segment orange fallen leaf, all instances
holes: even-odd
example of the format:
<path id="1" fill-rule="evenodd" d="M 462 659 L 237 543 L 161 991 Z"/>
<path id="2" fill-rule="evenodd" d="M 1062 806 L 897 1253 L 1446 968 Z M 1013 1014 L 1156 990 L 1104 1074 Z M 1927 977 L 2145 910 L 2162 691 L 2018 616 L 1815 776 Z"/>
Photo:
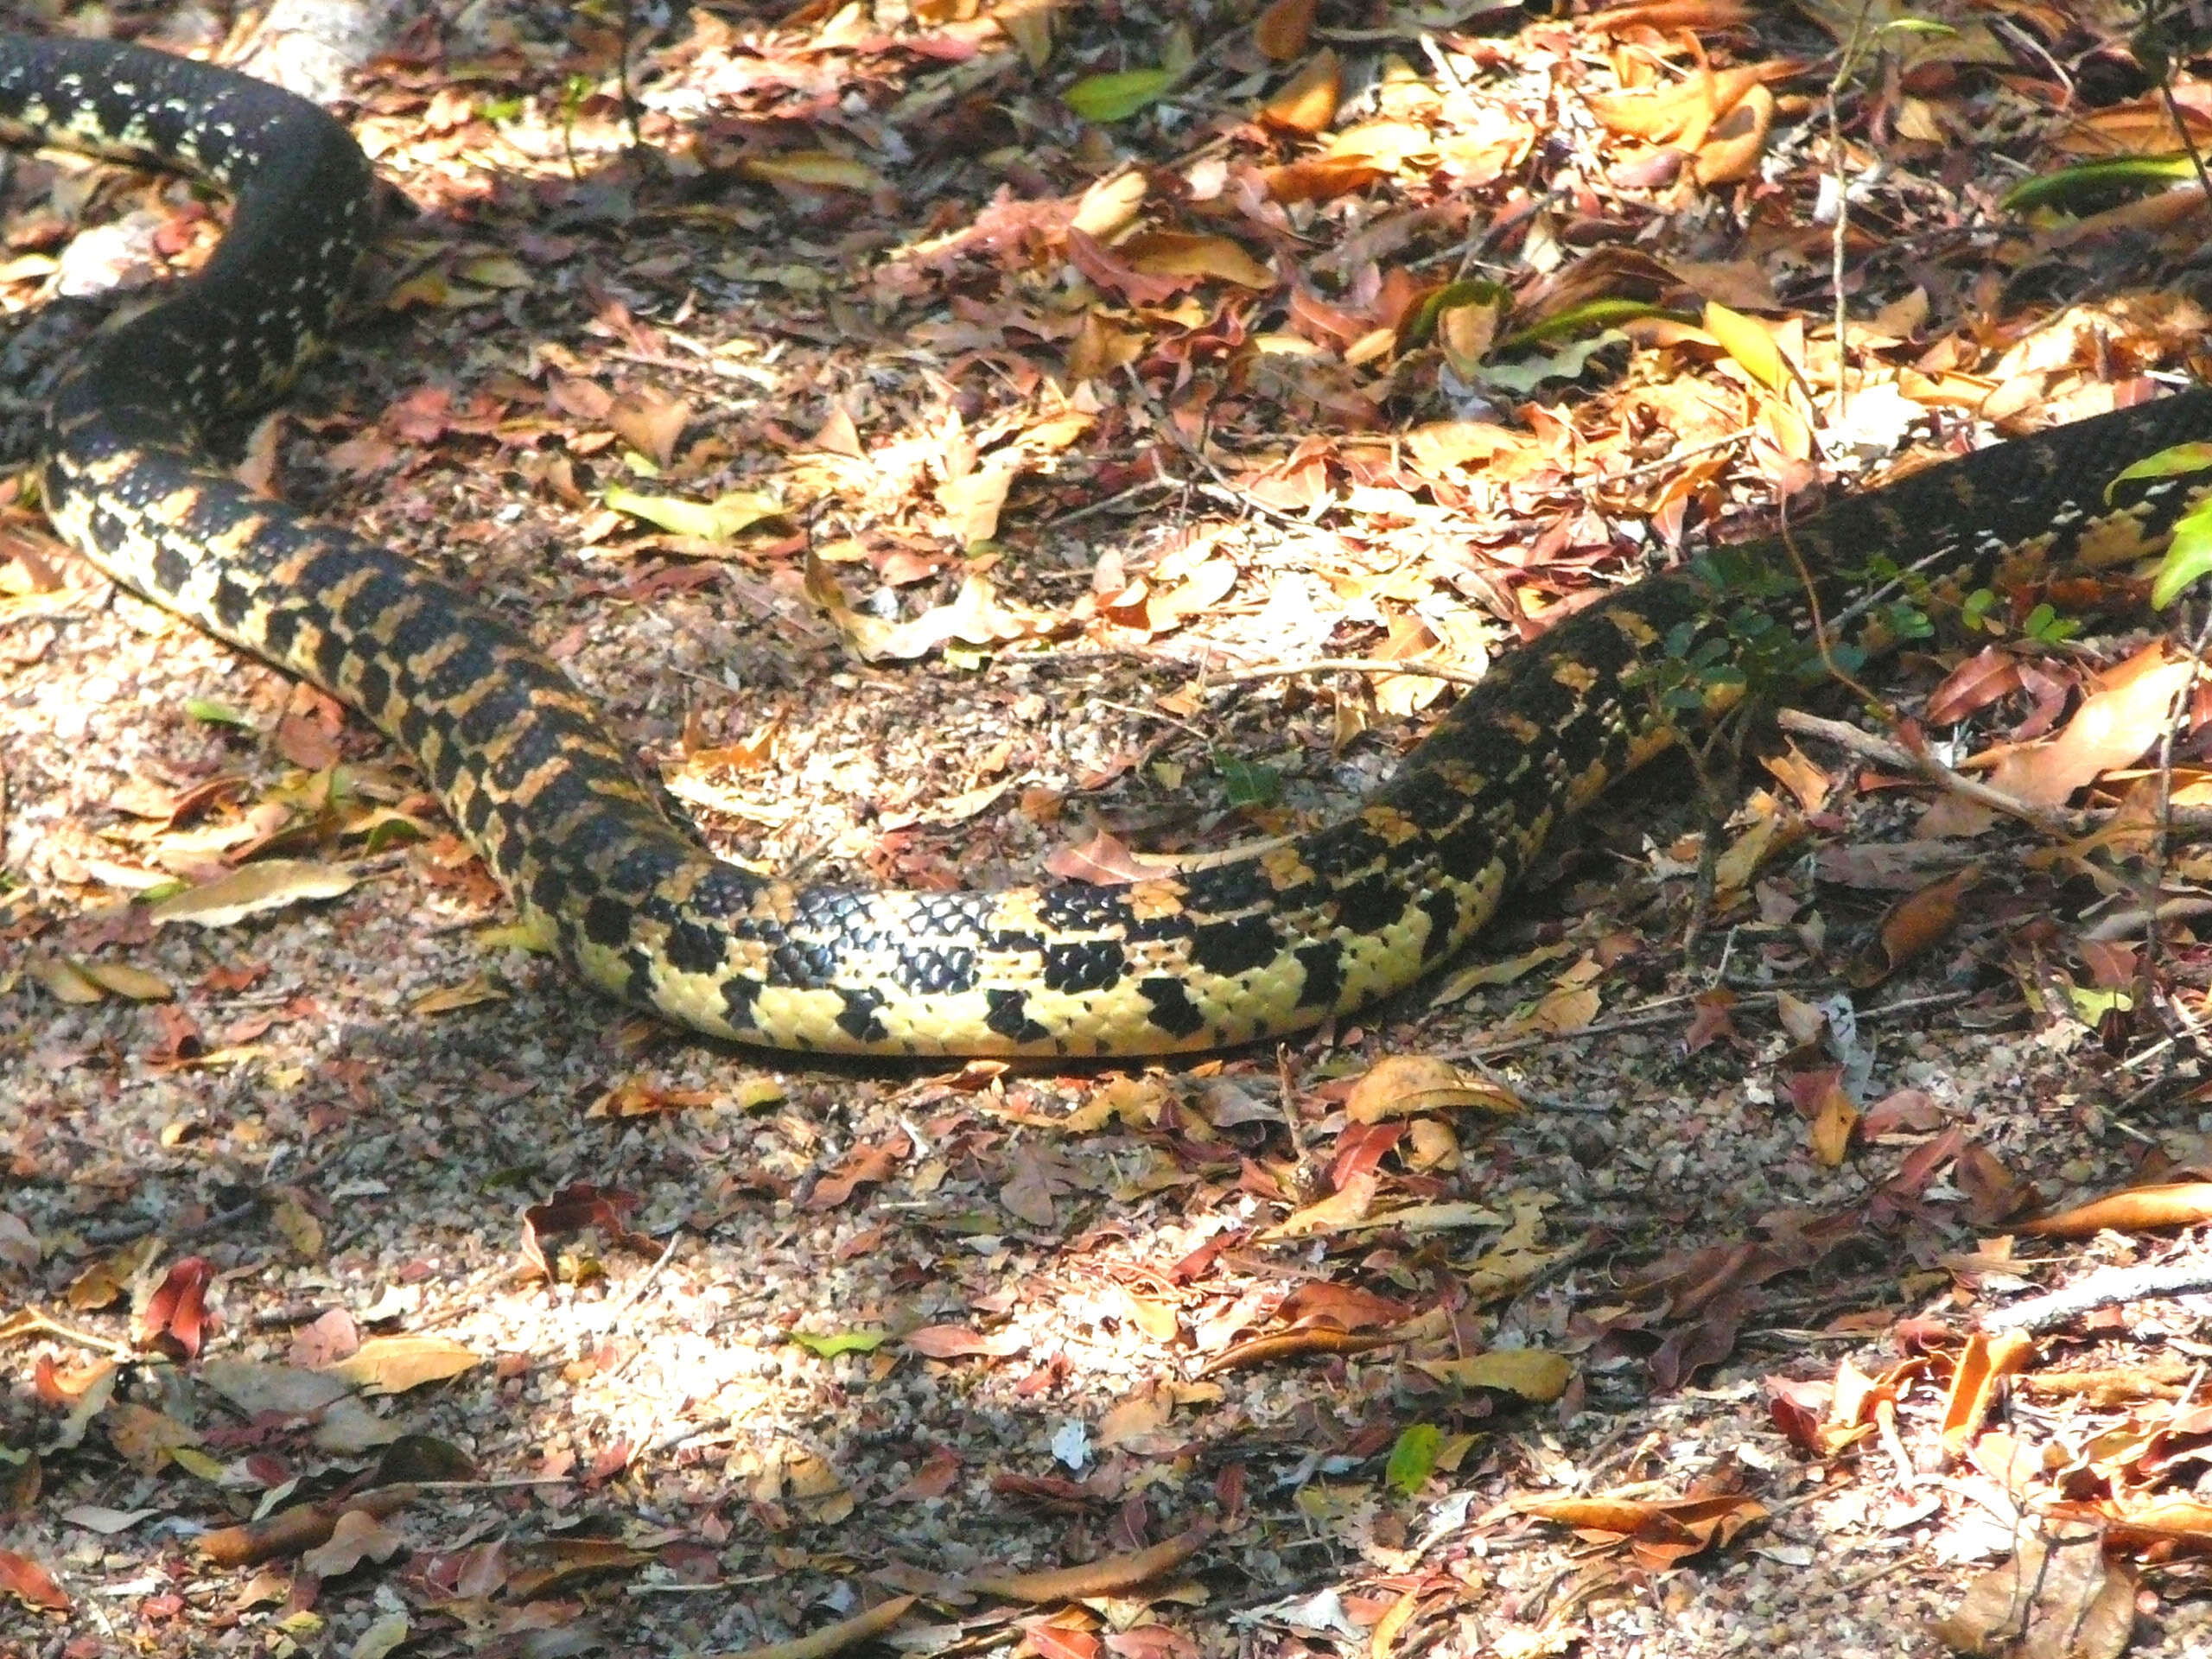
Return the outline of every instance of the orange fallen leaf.
<path id="1" fill-rule="evenodd" d="M 731 1659 L 824 1659 L 875 1637 L 899 1623 L 917 1602 L 918 1597 L 909 1593 L 888 1600 L 874 1608 L 798 1638 L 746 1649 Z"/>
<path id="2" fill-rule="evenodd" d="M 1209 1535 L 1211 1529 L 1201 1524 L 1149 1548 L 1060 1570 L 1015 1574 L 969 1576 L 961 1583 L 969 1592 L 1031 1603 L 1066 1600 L 1111 1594 L 1133 1588 L 1162 1574 L 1191 1557 Z"/>
<path id="3" fill-rule="evenodd" d="M 2012 1331 L 1993 1340 L 1978 1333 L 1969 1338 L 1956 1363 L 1942 1426 L 1942 1440 L 1946 1452 L 1955 1458 L 1964 1452 L 1980 1432 L 1994 1403 L 1999 1383 L 2024 1369 L 2035 1352 L 2032 1339 L 2024 1333 Z"/>
<path id="4" fill-rule="evenodd" d="M 1231 1345 L 1205 1363 L 1198 1371 L 1199 1377 L 1296 1358 L 1355 1355 L 1403 1341 L 1402 1338 L 1390 1335 L 1351 1333 L 1328 1325 L 1313 1325 L 1289 1331 L 1268 1334 Z"/>
<path id="5" fill-rule="evenodd" d="M 1324 48 L 1282 88 L 1267 101 L 1258 112 L 1262 122 L 1278 130 L 1312 136 L 1327 129 L 1335 118 L 1342 93 L 1341 67 L 1334 50 Z"/>
<path id="6" fill-rule="evenodd" d="M 2017 1231 L 2035 1236 L 2074 1238 L 2088 1237 L 2101 1230 L 2134 1231 L 2195 1225 L 2212 1218 L 2212 1183 L 2201 1181 L 2138 1187 L 2098 1198 L 2047 1217 L 2018 1224 Z"/>
<path id="7" fill-rule="evenodd" d="M 67 1611 L 72 1604 L 48 1571 L 37 1562 L 12 1551 L 0 1550 L 0 1592 L 13 1596 L 28 1606 L 54 1611 Z"/>
<path id="8" fill-rule="evenodd" d="M 1850 983 L 1861 990 L 1879 985 L 1922 953 L 1948 937 L 1958 924 L 1961 900 L 1979 881 L 1982 874 L 1980 865 L 1970 865 L 1951 876 L 1923 887 L 1896 904 L 1883 918 L 1875 944 L 1854 957 L 1847 972 Z"/>
<path id="9" fill-rule="evenodd" d="M 2012 749 L 2001 754 L 1989 769 L 1987 781 L 2002 793 L 2031 805 L 2059 806 L 2107 770 L 2132 763 L 2158 741 L 2165 732 L 2174 696 L 2194 680 L 2196 670 L 2191 662 L 2165 662 L 2163 645 L 2152 645 L 2100 677 L 2099 689 L 2086 698 L 2057 738 L 2049 743 Z"/>

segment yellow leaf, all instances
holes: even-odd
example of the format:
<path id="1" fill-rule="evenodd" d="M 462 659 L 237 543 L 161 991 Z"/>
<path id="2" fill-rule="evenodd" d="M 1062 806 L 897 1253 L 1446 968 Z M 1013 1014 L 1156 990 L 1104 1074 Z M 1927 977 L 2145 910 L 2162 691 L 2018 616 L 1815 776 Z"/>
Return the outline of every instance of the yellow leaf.
<path id="1" fill-rule="evenodd" d="M 727 542 L 748 526 L 782 513 L 782 505 L 770 498 L 746 492 L 728 492 L 710 503 L 697 503 L 674 497 L 643 494 L 612 486 L 603 494 L 604 504 L 612 510 L 641 518 L 672 534 L 705 542 Z"/>
<path id="2" fill-rule="evenodd" d="M 1480 1388 L 1510 1392 L 1527 1400 L 1541 1402 L 1558 1399 L 1573 1376 L 1573 1364 L 1561 1355 L 1538 1350 L 1502 1350 L 1458 1359 L 1414 1362 L 1417 1367 L 1438 1381 L 1462 1388 Z"/>
<path id="3" fill-rule="evenodd" d="M 1705 329 L 1752 378 L 1772 391 L 1781 391 L 1790 378 L 1790 369 L 1770 332 L 1754 320 L 1715 302 L 1707 302 L 1703 320 Z"/>
<path id="4" fill-rule="evenodd" d="M 865 164 L 853 158 L 823 150 L 799 150 L 744 162 L 741 169 L 746 176 L 762 182 L 812 188 L 830 188 L 864 192 L 873 190 L 881 183 L 880 177 Z"/>
<path id="5" fill-rule="evenodd" d="M 404 1336 L 370 1338 L 346 1359 L 323 1369 L 321 1374 L 340 1378 L 365 1394 L 394 1394 L 458 1376 L 480 1363 L 480 1357 L 460 1343 L 436 1337 Z"/>

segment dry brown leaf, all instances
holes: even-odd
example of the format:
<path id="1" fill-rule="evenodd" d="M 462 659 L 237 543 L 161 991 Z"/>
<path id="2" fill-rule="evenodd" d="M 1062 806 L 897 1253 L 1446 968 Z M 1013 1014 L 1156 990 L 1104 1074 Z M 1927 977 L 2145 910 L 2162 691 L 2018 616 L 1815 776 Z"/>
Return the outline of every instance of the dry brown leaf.
<path id="1" fill-rule="evenodd" d="M 1927 886 L 1892 906 L 1882 919 L 1876 941 L 1853 958 L 1846 975 L 1855 988 L 1870 988 L 1883 982 L 1923 952 L 1948 937 L 1958 923 L 1961 899 L 1980 881 L 1981 867 L 1971 865 L 1948 878 Z"/>
<path id="2" fill-rule="evenodd" d="M 0 1595 L 11 1596 L 30 1608 L 59 1612 L 67 1611 L 73 1604 L 45 1567 L 29 1558 L 12 1551 L 0 1549 Z"/>
<path id="3" fill-rule="evenodd" d="M 1482 1389 L 1504 1391 L 1538 1403 L 1554 1401 L 1562 1395 L 1573 1375 L 1573 1365 L 1565 1357 L 1542 1350 L 1499 1350 L 1455 1359 L 1414 1362 L 1416 1368 L 1442 1382 L 1465 1389 Z"/>
<path id="4" fill-rule="evenodd" d="M 301 1567 L 320 1578 L 333 1578 L 353 1571 L 365 1559 L 385 1561 L 407 1543 L 399 1529 L 386 1525 L 378 1518 L 359 1508 L 346 1510 L 337 1517 L 327 1540 L 301 1553 Z"/>
<path id="5" fill-rule="evenodd" d="M 753 180 L 782 187 L 795 186 L 813 188 L 833 188 L 861 192 L 874 191 L 883 183 L 880 176 L 864 163 L 855 159 L 823 150 L 795 150 L 772 157 L 747 159 L 741 163 L 741 172 Z"/>
<path id="6" fill-rule="evenodd" d="M 1316 11 L 1316 0 L 1271 0 L 1251 26 L 1254 41 L 1265 56 L 1276 62 L 1286 62 L 1298 56 L 1306 48 Z"/>
<path id="7" fill-rule="evenodd" d="M 1808 1146 L 1817 1163 L 1829 1168 L 1840 1166 L 1847 1154 L 1859 1116 L 1839 1078 L 1832 1077 L 1821 1096 L 1808 1130 Z"/>
<path id="8" fill-rule="evenodd" d="M 676 444 L 694 413 L 690 404 L 648 391 L 632 391 L 615 398 L 606 414 L 607 423 L 623 441 L 664 470 L 671 465 Z"/>
<path id="9" fill-rule="evenodd" d="M 1751 87 L 1738 105 L 1714 124 L 1708 138 L 1698 149 L 1692 173 L 1700 185 L 1707 187 L 1741 181 L 1753 176 L 1766 144 L 1776 109 L 1775 98 L 1763 84 Z"/>
<path id="10" fill-rule="evenodd" d="M 123 963 L 92 959 L 74 963 L 76 969 L 88 982 L 110 993 L 134 1001 L 166 1001 L 174 999 L 174 988 L 161 976 Z"/>
<path id="11" fill-rule="evenodd" d="M 1755 86 L 1796 73 L 1796 63 L 1777 61 L 1738 66 L 1717 72 L 1701 65 L 1684 79 L 1661 92 L 1592 96 L 1587 101 L 1593 114 L 1611 130 L 1653 143 L 1677 143 L 1684 150 L 1698 150 L 1714 125 L 1738 105 Z"/>
<path id="12" fill-rule="evenodd" d="M 507 990 L 481 973 L 464 983 L 435 988 L 409 1001 L 410 1012 L 418 1015 L 435 1014 L 509 999 Z"/>
<path id="13" fill-rule="evenodd" d="M 728 1656 L 728 1659 L 824 1659 L 871 1640 L 897 1625 L 919 1598 L 909 1593 L 892 1599 L 874 1608 L 798 1638 L 758 1646 Z"/>
<path id="14" fill-rule="evenodd" d="M 1372 158 L 1359 154 L 1307 158 L 1261 169 L 1260 177 L 1268 195 L 1277 202 L 1286 204 L 1332 200 L 1359 189 L 1387 175 L 1388 169 Z"/>
<path id="15" fill-rule="evenodd" d="M 1257 1235 L 1260 1242 L 1265 1243 L 1318 1233 L 1335 1232 L 1363 1220 L 1373 1205 L 1378 1185 L 1378 1176 L 1370 1169 L 1359 1172 L 1346 1181 L 1344 1187 L 1316 1203 L 1294 1211 L 1282 1221 Z"/>
<path id="16" fill-rule="evenodd" d="M 1611 1541 L 1627 1541 L 1640 1562 L 1654 1570 L 1672 1565 L 1730 1541 L 1742 1529 L 1767 1513 L 1761 1504 L 1738 1493 L 1673 1500 L 1629 1499 L 1606 1497 L 1519 1499 L 1513 1503 L 1516 1510 L 1565 1525 L 1580 1534 Z"/>
<path id="17" fill-rule="evenodd" d="M 994 465 L 977 468 L 962 477 L 945 480 L 938 487 L 937 499 L 948 520 L 948 529 L 964 550 L 995 537 L 1001 512 L 1019 468 L 1011 466 Z"/>
<path id="18" fill-rule="evenodd" d="M 358 877 L 337 867 L 311 860 L 267 860 L 242 868 L 156 903 L 149 911 L 156 922 L 184 921 L 211 928 L 226 927 L 252 914 L 297 903 L 340 896 L 358 884 Z"/>
<path id="19" fill-rule="evenodd" d="M 1240 244 L 1224 236 L 1157 231 L 1140 233 L 1119 244 L 1115 251 L 1136 271 L 1150 276 L 1219 280 L 1258 291 L 1274 288 L 1278 279 Z"/>
<path id="20" fill-rule="evenodd" d="M 413 1486 L 404 1485 L 374 1490 L 339 1502 L 296 1505 L 247 1524 L 223 1529 L 204 1535 L 198 1542 L 202 1554 L 218 1567 L 234 1567 L 296 1555 L 329 1541 L 341 1518 L 355 1513 L 373 1522 L 397 1512 L 416 1496 Z"/>
<path id="21" fill-rule="evenodd" d="M 1951 725 L 2020 689 L 2021 683 L 2018 659 L 2010 652 L 1994 645 L 1986 647 L 1954 670 L 1929 696 L 1922 716 L 1931 726 Z"/>
<path id="22" fill-rule="evenodd" d="M 2128 1646 L 2134 1619 L 2135 1580 L 2130 1571 L 2106 1559 L 2103 1536 L 2099 1528 L 2077 1524 L 2052 1527 L 2031 1516 L 2024 1520 L 2017 1556 L 1976 1578 L 1955 1610 L 1936 1625 L 1936 1636 L 1956 1652 L 2000 1659 L 2118 1659 Z"/>
<path id="23" fill-rule="evenodd" d="M 1348 1332 L 1332 1325 L 1317 1324 L 1255 1338 L 1233 1344 L 1202 1365 L 1198 1375 L 1204 1377 L 1230 1370 L 1252 1368 L 1287 1359 L 1360 1354 L 1402 1342 L 1406 1338 L 1390 1334 Z"/>
<path id="24" fill-rule="evenodd" d="M 1346 1116 L 1353 1122 L 1371 1124 L 1389 1119 L 1471 1107 L 1501 1116 L 1516 1115 L 1525 1109 L 1516 1096 L 1478 1075 L 1437 1058 L 1415 1056 L 1388 1056 L 1359 1078 L 1345 1099 Z"/>
<path id="25" fill-rule="evenodd" d="M 1632 4 L 1598 12 L 1584 20 L 1584 27 L 1594 32 L 1618 35 L 1643 29 L 1669 34 L 1683 30 L 1696 32 L 1725 29 L 1749 21 L 1757 14 L 1745 0 L 1649 0 L 1649 3 Z"/>
<path id="26" fill-rule="evenodd" d="M 1202 1524 L 1150 1548 L 1060 1570 L 1006 1575 L 982 1574 L 962 1580 L 962 1587 L 972 1592 L 1030 1603 L 1070 1600 L 1115 1594 L 1135 1588 L 1187 1560 L 1211 1534 L 1211 1529 Z"/>

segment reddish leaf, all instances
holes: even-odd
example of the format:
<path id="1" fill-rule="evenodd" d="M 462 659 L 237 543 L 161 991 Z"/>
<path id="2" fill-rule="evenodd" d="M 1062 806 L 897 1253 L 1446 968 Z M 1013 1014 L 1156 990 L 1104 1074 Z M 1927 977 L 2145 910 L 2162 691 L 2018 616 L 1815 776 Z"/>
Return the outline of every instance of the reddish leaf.
<path id="1" fill-rule="evenodd" d="M 1942 726 L 1954 724 L 1985 707 L 2022 689 L 2017 660 L 2010 652 L 1992 645 L 1958 666 L 1929 694 L 1923 715 L 1929 725 Z"/>
<path id="2" fill-rule="evenodd" d="M 180 1358 L 196 1358 L 203 1342 L 207 1317 L 204 1295 L 212 1277 L 212 1267 L 207 1259 L 195 1256 L 183 1259 L 174 1265 L 147 1303 L 140 1321 L 140 1344 L 161 1348 Z"/>
<path id="3" fill-rule="evenodd" d="M 0 1550 L 0 1592 L 14 1596 L 30 1607 L 64 1612 L 71 1606 L 70 1600 L 43 1567 L 12 1551 Z"/>

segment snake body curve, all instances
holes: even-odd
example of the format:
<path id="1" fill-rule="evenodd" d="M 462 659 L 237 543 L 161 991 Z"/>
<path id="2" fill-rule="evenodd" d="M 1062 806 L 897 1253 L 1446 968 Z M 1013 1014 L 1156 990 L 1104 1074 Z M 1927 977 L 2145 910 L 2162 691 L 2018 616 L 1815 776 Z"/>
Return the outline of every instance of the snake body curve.
<path id="1" fill-rule="evenodd" d="M 314 105 L 236 73 L 149 50 L 105 42 L 0 37 L 0 140 L 69 149 L 188 172 L 234 198 L 233 222 L 202 272 L 100 340 L 66 378 L 52 403 L 39 465 L 42 496 L 57 531 L 118 582 L 341 698 L 409 751 L 527 922 L 597 988 L 707 1034 L 779 1049 L 889 1054 L 1124 1056 L 1224 1047 L 1299 1031 L 1402 989 L 1458 950 L 1487 921 L 1557 825 L 1675 735 L 1636 674 L 1719 626 L 1713 594 L 1687 573 L 1647 577 L 1507 657 L 1402 764 L 1392 780 L 1338 823 L 1257 857 L 1136 885 L 932 893 L 785 883 L 712 858 L 674 823 L 584 696 L 523 632 L 408 559 L 248 491 L 209 457 L 200 435 L 218 418 L 271 402 L 330 331 L 372 232 L 372 173 L 345 128 Z M 2128 463 L 2182 440 L 2212 436 L 2212 394 L 2200 390 L 1993 447 L 1834 506 L 1780 538 L 1728 550 L 1734 568 L 1771 573 L 1834 606 L 1855 591 L 1869 556 L 1885 552 L 1942 594 L 1986 582 L 2007 558 L 2153 549 L 2191 492 L 2159 480 L 2108 505 L 2105 486 Z M 1803 594 L 1776 604 L 1799 622 Z"/>

